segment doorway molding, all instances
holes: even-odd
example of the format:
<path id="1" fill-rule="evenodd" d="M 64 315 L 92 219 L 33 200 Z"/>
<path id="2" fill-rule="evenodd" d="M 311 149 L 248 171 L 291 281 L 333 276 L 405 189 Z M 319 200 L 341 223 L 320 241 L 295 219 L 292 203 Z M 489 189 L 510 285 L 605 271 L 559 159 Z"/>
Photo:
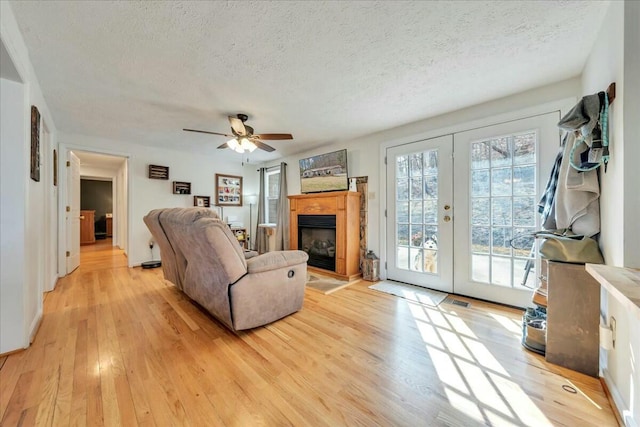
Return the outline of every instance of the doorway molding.
<path id="1" fill-rule="evenodd" d="M 68 202 L 67 183 L 67 171 L 66 162 L 71 151 L 78 151 L 120 157 L 124 158 L 126 165 L 126 198 L 127 206 L 126 213 L 127 217 L 126 234 L 126 253 L 131 246 L 132 225 L 130 220 L 132 216 L 131 171 L 130 163 L 131 157 L 130 153 L 101 149 L 93 147 L 59 142 L 59 176 L 58 180 L 59 184 L 58 227 L 58 269 L 61 277 L 66 276 L 66 258 L 67 244 L 66 240 L 67 230 L 65 209 Z M 132 267 L 130 257 L 128 257 L 128 267 Z"/>

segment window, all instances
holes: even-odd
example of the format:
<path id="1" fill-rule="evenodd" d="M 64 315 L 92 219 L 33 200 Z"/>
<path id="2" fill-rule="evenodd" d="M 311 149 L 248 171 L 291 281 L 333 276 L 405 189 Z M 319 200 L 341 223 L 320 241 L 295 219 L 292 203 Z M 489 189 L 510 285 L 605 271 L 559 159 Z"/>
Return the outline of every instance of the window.
<path id="1" fill-rule="evenodd" d="M 277 221 L 277 207 L 279 195 L 280 166 L 266 170 L 265 177 L 265 186 L 264 190 L 265 198 L 265 222 L 275 224 Z"/>
<path id="2" fill-rule="evenodd" d="M 475 281 L 513 287 L 519 283 L 527 263 L 532 262 L 535 253 L 530 249 L 533 245 L 533 237 L 522 238 L 518 243 L 519 249 L 514 249 L 510 242 L 513 237 L 518 236 L 529 235 L 535 231 L 536 223 L 536 168 L 537 132 L 533 132 L 511 135 L 471 143 L 471 192 L 470 196 L 471 216 L 471 226 L 472 276 Z M 535 272 L 527 277 L 534 284 Z"/>

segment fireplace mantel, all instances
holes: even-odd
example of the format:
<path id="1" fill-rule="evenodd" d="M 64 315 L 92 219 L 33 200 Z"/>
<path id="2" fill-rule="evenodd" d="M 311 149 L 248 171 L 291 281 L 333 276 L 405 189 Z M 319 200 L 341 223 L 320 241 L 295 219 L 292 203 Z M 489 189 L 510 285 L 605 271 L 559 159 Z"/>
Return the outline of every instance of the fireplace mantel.
<path id="1" fill-rule="evenodd" d="M 316 193 L 288 196 L 290 203 L 290 249 L 298 249 L 298 215 L 336 215 L 336 232 L 335 271 L 328 272 L 334 276 L 346 280 L 353 280 L 361 275 L 359 263 L 360 221 L 359 211 L 360 205 L 360 192 L 341 191 L 337 192 Z M 325 273 L 326 270 L 317 269 Z"/>

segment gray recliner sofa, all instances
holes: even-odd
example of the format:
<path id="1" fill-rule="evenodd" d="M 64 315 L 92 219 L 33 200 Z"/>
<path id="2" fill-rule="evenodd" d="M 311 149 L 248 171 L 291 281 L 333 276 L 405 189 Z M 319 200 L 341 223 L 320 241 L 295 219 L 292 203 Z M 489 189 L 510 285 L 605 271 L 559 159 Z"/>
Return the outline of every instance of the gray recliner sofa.
<path id="1" fill-rule="evenodd" d="M 163 271 L 166 280 L 170 281 L 230 329 L 236 331 L 254 328 L 270 323 L 302 309 L 307 272 L 308 254 L 299 250 L 270 252 L 246 259 L 243 250 L 227 225 L 219 219 L 216 213 L 206 208 L 169 208 L 152 210 L 143 219 L 160 248 Z"/>

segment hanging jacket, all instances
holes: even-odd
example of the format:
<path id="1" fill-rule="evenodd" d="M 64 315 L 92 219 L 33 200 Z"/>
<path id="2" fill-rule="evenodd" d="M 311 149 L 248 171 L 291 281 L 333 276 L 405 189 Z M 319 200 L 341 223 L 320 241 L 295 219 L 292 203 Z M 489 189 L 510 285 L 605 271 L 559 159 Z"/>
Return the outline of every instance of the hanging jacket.
<path id="1" fill-rule="evenodd" d="M 599 195 L 600 191 L 597 170 L 585 172 L 580 172 L 570 167 L 570 156 L 572 148 L 577 138 L 584 137 L 586 144 L 582 144 L 573 154 L 577 163 L 590 149 L 592 134 L 598 122 L 601 102 L 599 94 L 584 96 L 581 101 L 560 120 L 558 126 L 565 131 L 561 151 L 558 155 L 543 197 L 539 204 L 539 211 L 542 215 L 543 228 L 548 229 L 570 229 L 576 234 L 582 234 L 592 236 L 599 233 L 600 229 Z"/>

